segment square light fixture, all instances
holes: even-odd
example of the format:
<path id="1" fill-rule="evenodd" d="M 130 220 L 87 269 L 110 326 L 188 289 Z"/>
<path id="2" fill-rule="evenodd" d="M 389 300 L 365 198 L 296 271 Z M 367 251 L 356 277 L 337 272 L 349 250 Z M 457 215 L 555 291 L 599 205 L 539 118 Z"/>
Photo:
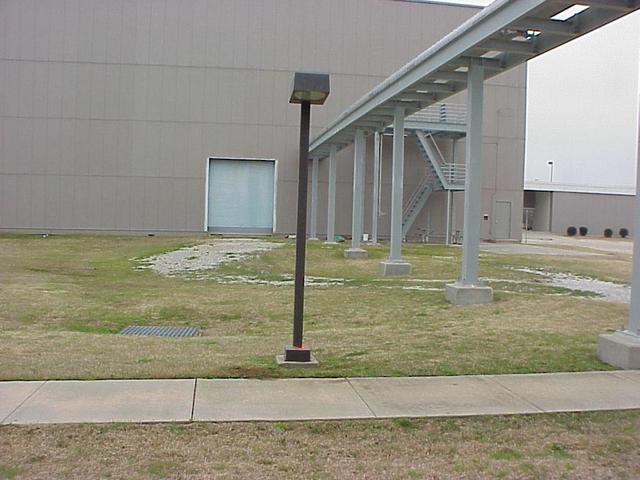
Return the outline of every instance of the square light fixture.
<path id="1" fill-rule="evenodd" d="M 330 92 L 330 82 L 328 74 L 300 73 L 296 71 L 293 81 L 291 89 L 290 103 L 299 104 L 307 102 L 314 105 L 320 105 L 324 104 Z"/>
<path id="2" fill-rule="evenodd" d="M 571 6 L 551 17 L 551 20 L 556 21 L 565 22 L 571 20 L 572 18 L 590 8 L 588 5 L 580 4 L 575 4 Z"/>

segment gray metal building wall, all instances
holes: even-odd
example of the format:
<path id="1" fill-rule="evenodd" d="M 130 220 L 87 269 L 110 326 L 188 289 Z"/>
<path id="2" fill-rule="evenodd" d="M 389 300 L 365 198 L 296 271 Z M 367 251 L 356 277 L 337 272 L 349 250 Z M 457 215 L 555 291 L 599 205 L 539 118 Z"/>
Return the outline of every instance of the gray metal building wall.
<path id="1" fill-rule="evenodd" d="M 602 194 L 563 192 L 553 192 L 552 232 L 558 234 L 566 234 L 567 227 L 572 226 L 578 227 L 585 226 L 589 229 L 589 234 L 601 236 L 606 228 L 611 228 L 616 236 L 620 228 L 626 228 L 633 233 L 634 205 L 635 196 L 626 195 Z M 536 211 L 538 206 L 536 201 Z"/>
<path id="2" fill-rule="evenodd" d="M 0 229 L 143 231 L 202 231 L 204 220 L 205 196 L 205 162 L 208 157 L 272 158 L 278 160 L 277 231 L 294 231 L 298 121 L 298 108 L 288 105 L 289 82 L 294 71 L 319 71 L 331 73 L 332 93 L 326 106 L 312 109 L 313 136 L 357 98 L 477 11 L 472 8 L 382 0 L 16 0 L 0 1 Z M 522 68 L 491 81 L 487 88 L 485 128 L 485 199 L 489 209 L 494 195 L 505 195 L 521 206 L 524 123 L 524 73 Z M 350 231 L 352 155 L 347 149 L 339 155 L 337 232 Z M 423 161 L 410 153 L 407 158 L 406 195 L 410 195 Z M 326 165 L 321 166 L 319 231 L 325 231 Z M 383 205 L 389 204 L 389 149 L 385 150 Z M 382 222 L 382 234 L 389 225 Z"/>

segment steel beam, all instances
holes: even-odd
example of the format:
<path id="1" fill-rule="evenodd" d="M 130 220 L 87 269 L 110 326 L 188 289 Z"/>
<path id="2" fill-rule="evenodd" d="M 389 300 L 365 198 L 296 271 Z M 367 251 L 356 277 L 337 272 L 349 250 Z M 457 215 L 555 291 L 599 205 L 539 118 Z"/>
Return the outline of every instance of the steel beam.
<path id="1" fill-rule="evenodd" d="M 538 18 L 525 18 L 515 24 L 514 26 L 523 30 L 537 30 L 544 33 L 548 33 L 556 35 L 564 35 L 562 36 L 572 37 L 580 35 L 580 32 L 578 24 L 570 21 L 564 22 L 553 21 L 548 19 Z"/>
<path id="2" fill-rule="evenodd" d="M 415 84 L 413 90 L 417 92 L 424 91 L 431 93 L 455 93 L 457 90 L 455 84 L 444 83 L 426 82 L 420 82 Z"/>
<path id="3" fill-rule="evenodd" d="M 475 48 L 482 49 L 500 51 L 505 52 L 516 53 L 521 55 L 534 56 L 537 54 L 535 41 L 522 41 L 491 39 L 480 44 Z"/>
<path id="4" fill-rule="evenodd" d="M 435 94 L 427 92 L 423 93 L 415 92 L 405 92 L 397 97 L 398 100 L 403 101 L 431 102 L 436 102 Z"/>

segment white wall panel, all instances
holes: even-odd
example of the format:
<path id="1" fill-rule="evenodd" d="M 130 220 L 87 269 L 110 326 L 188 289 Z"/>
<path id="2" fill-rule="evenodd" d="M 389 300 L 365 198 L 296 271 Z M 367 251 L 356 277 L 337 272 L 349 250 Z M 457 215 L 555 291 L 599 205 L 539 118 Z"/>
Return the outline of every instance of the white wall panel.
<path id="1" fill-rule="evenodd" d="M 21 116 L 28 117 L 33 115 L 33 109 L 34 73 L 33 62 L 19 62 L 18 68 L 19 70 L 19 87 L 17 91 L 12 93 L 17 96 L 18 104 L 18 115 Z"/>
<path id="2" fill-rule="evenodd" d="M 78 22 L 76 40 L 77 38 L 77 60 L 83 62 L 92 60 L 93 44 L 92 36 L 94 15 L 94 2 L 91 2 L 83 0 L 79 0 L 75 7 L 79 18 Z"/>
<path id="3" fill-rule="evenodd" d="M 32 130 L 31 131 L 32 120 L 21 118 L 17 120 L 18 129 L 16 139 L 17 146 L 14 171 L 19 174 L 25 174 L 29 173 L 30 167 L 32 160 L 33 147 Z"/>
<path id="4" fill-rule="evenodd" d="M 63 66 L 63 77 L 62 81 L 64 86 L 64 92 L 62 98 L 62 116 L 66 118 L 75 118 L 77 109 L 76 103 L 77 101 L 77 91 L 75 87 L 77 85 L 78 69 L 78 63 L 65 63 Z"/>
<path id="5" fill-rule="evenodd" d="M 153 15 L 151 3 L 151 0 L 135 0 L 136 12 L 136 29 L 134 55 L 135 53 L 135 63 L 140 64 L 145 64 L 149 63 L 150 56 L 152 15 Z"/>
<path id="6" fill-rule="evenodd" d="M 115 200 L 115 229 L 120 230 L 127 230 L 131 229 L 131 187 L 132 179 L 129 177 L 116 177 Z"/>
<path id="7" fill-rule="evenodd" d="M 101 126 L 103 133 L 103 141 L 102 174 L 108 176 L 115 176 L 119 174 L 119 160 L 118 155 L 120 138 L 118 134 L 118 123 L 114 121 L 102 121 Z"/>
<path id="8" fill-rule="evenodd" d="M 107 59 L 107 50 L 109 46 L 107 42 L 108 10 L 108 2 L 102 2 L 98 1 L 93 3 L 93 20 L 91 24 L 92 26 L 90 33 L 91 43 L 91 60 L 97 62 L 105 62 Z"/>
<path id="9" fill-rule="evenodd" d="M 106 77 L 107 66 L 103 63 L 92 64 L 91 72 L 90 109 L 90 117 L 93 119 L 105 119 L 105 108 Z"/>
<path id="10" fill-rule="evenodd" d="M 16 186 L 16 198 L 15 209 L 13 209 L 11 204 L 4 203 L 2 207 L 5 211 L 15 211 L 16 224 L 16 228 L 27 228 L 31 227 L 31 205 L 33 200 L 31 187 L 32 179 L 31 175 L 18 175 L 14 176 L 9 176 L 7 181 L 14 183 Z"/>
<path id="11" fill-rule="evenodd" d="M 106 65 L 105 72 L 104 103 L 105 101 L 104 118 L 110 119 L 120 119 L 120 104 L 119 97 L 124 88 L 120 85 L 121 77 L 121 66 L 117 64 L 112 65 Z"/>
<path id="12" fill-rule="evenodd" d="M 108 63 L 119 63 L 122 61 L 123 39 L 123 13 L 124 5 L 123 0 L 109 0 L 106 4 L 107 9 L 106 16 L 105 40 L 107 48 L 106 47 L 105 61 Z"/>
<path id="13" fill-rule="evenodd" d="M 78 36 L 79 26 L 81 19 L 80 8 L 79 4 L 81 0 L 64 0 L 64 27 L 62 31 L 62 35 L 64 58 L 67 61 L 73 62 L 78 61 L 79 57 L 80 42 Z"/>
<path id="14" fill-rule="evenodd" d="M 75 159 L 75 133 L 77 121 L 72 119 L 61 120 L 60 145 L 60 150 L 59 173 L 62 175 L 74 175 Z"/>

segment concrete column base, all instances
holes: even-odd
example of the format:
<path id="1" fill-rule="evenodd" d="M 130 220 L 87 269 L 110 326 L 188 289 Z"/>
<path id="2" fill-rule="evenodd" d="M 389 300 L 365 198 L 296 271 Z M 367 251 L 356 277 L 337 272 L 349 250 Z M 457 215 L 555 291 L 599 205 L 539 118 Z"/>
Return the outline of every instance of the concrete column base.
<path id="1" fill-rule="evenodd" d="M 276 362 L 278 366 L 288 368 L 314 368 L 319 366 L 319 363 L 313 355 L 311 355 L 310 360 L 311 361 L 303 362 L 289 361 L 285 360 L 285 355 L 281 354 L 282 355 L 276 355 Z"/>
<path id="2" fill-rule="evenodd" d="M 321 240 L 317 237 L 312 237 L 308 238 L 308 241 L 317 241 Z"/>
<path id="3" fill-rule="evenodd" d="M 357 248 L 358 249 L 351 248 L 344 251 L 344 256 L 345 258 L 354 259 L 360 259 L 367 258 L 369 253 L 365 250 Z"/>
<path id="4" fill-rule="evenodd" d="M 631 332 L 623 331 L 619 331 L 612 334 L 601 334 L 598 338 L 598 356 L 603 362 L 622 369 L 640 369 L 640 336 Z"/>
<path id="5" fill-rule="evenodd" d="M 410 275 L 412 270 L 411 264 L 403 261 L 387 261 L 379 263 L 379 272 L 380 276 L 386 277 L 393 276 L 401 276 Z"/>
<path id="6" fill-rule="evenodd" d="M 491 287 L 480 285 L 466 285 L 459 283 L 446 285 L 445 290 L 445 299 L 450 303 L 457 305 L 464 305 L 487 304 L 492 302 L 493 298 L 493 291 Z"/>

